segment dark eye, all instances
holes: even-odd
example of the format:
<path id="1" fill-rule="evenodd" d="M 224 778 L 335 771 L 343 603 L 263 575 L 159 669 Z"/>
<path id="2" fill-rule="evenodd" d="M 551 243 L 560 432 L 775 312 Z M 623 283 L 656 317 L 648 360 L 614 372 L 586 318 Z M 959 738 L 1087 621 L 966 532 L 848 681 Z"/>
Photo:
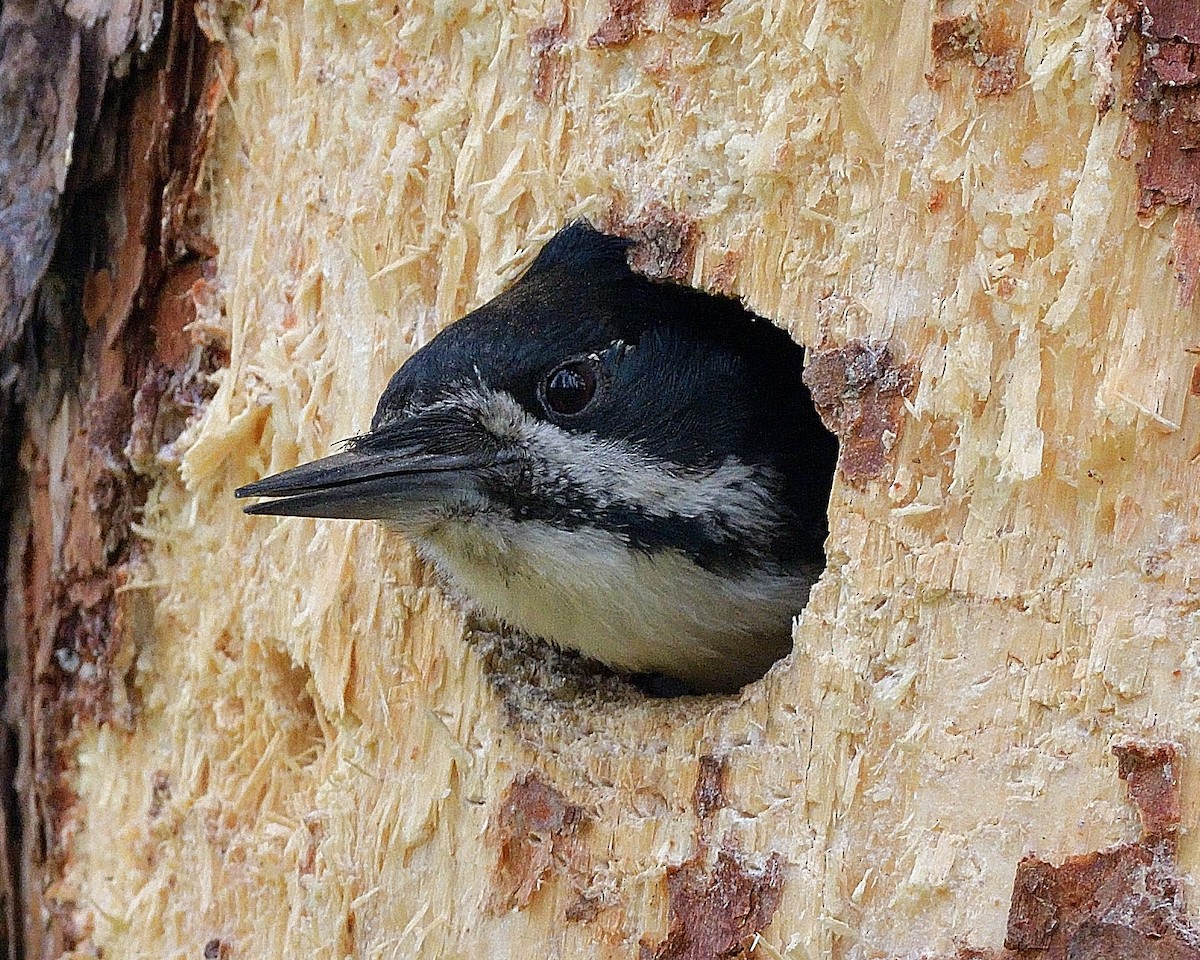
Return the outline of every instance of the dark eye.
<path id="1" fill-rule="evenodd" d="M 549 413 L 562 416 L 572 416 L 580 413 L 588 406 L 595 396 L 598 384 L 598 378 L 595 364 L 587 359 L 569 361 L 551 372 L 542 383 L 541 398 L 543 405 Z"/>

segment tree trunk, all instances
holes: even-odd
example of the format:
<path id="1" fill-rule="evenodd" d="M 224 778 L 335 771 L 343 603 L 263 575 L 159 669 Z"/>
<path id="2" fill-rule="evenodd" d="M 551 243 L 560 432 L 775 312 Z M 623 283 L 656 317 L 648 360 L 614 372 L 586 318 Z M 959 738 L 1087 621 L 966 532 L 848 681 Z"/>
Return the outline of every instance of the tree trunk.
<path id="1" fill-rule="evenodd" d="M 1200 686 L 1200 326 L 1200 17 L 1192 0 L 992 4 L 594 0 L 577 5 L 284 3 L 168 9 L 154 44 L 123 41 L 132 78 L 98 130 L 33 319 L 66 316 L 62 350 L 35 340 L 38 375 L 28 381 L 9 541 L 8 710 L 20 755 L 7 857 L 16 863 L 0 915 L 25 920 L 11 955 L 270 957 L 823 957 L 1200 958 L 1200 931 L 1185 903 L 1200 862 L 1196 755 Z M 389 374 L 435 331 L 508 285 L 552 231 L 579 215 L 635 239 L 639 270 L 741 297 L 811 348 L 806 382 L 841 443 L 825 574 L 797 622 L 794 653 L 739 696 L 652 700 L 569 659 L 470 622 L 400 538 L 372 524 L 244 517 L 231 490 L 363 431 Z"/>

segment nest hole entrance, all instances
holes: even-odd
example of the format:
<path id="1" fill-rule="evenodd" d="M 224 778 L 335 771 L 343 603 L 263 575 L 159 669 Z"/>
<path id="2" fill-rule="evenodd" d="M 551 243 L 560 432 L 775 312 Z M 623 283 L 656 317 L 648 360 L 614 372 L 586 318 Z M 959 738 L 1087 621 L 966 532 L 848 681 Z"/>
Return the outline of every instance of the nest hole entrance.
<path id="1" fill-rule="evenodd" d="M 678 448 L 708 443 L 707 462 L 713 465 L 732 458 L 745 465 L 763 514 L 724 512 L 718 499 L 712 516 L 697 518 L 726 538 L 728 550 L 721 556 L 719 536 L 708 554 L 685 558 L 740 579 L 745 596 L 781 577 L 794 579 L 792 597 L 772 636 L 747 636 L 741 652 L 733 645 L 724 652 L 730 662 L 727 682 L 709 681 L 699 688 L 681 671 L 669 669 L 640 673 L 614 670 L 593 659 L 511 631 L 496 623 L 476 625 L 475 638 L 484 637 L 484 664 L 492 683 L 511 709 L 537 711 L 537 704 L 594 701 L 634 703 L 702 695 L 735 696 L 791 653 L 794 622 L 807 605 L 810 591 L 825 571 L 830 497 L 839 458 L 839 439 L 826 425 L 803 378 L 806 348 L 791 337 L 784 322 L 752 312 L 739 300 L 670 281 L 652 280 L 654 287 L 676 291 L 685 299 L 715 347 L 732 355 L 737 382 L 733 385 L 728 370 L 721 369 L 722 379 L 710 388 L 711 418 L 694 441 L 681 436 Z M 690 389 L 707 390 L 702 371 L 682 371 Z"/>

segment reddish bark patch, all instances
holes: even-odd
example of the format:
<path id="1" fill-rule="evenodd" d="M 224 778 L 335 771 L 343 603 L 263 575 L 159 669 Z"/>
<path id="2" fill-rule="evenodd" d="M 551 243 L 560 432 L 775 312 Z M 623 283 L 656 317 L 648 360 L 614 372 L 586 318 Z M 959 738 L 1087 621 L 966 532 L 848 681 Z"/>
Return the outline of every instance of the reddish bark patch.
<path id="1" fill-rule="evenodd" d="M 1158 81 L 1165 86 L 1173 87 L 1188 86 L 1200 80 L 1200 66 L 1197 62 L 1197 50 L 1195 45 L 1181 41 L 1163 40 L 1160 44 L 1156 55 L 1147 61 L 1147 68 L 1153 71 Z"/>
<path id="2" fill-rule="evenodd" d="M 10 944 L 0 955 L 9 960 L 17 960 L 19 911 L 21 907 L 15 875 L 17 866 L 16 843 L 19 839 L 15 821 L 15 804 L 10 804 L 12 799 L 9 794 L 16 777 L 16 760 L 8 731 L 0 728 L 0 944 Z M 14 846 L 10 850 L 10 833 Z"/>
<path id="3" fill-rule="evenodd" d="M 691 278 L 700 231 L 694 220 L 659 203 L 655 202 L 647 205 L 637 216 L 627 219 L 614 210 L 610 215 L 606 231 L 633 241 L 629 254 L 629 261 L 632 268 L 647 277 L 685 282 Z"/>
<path id="4" fill-rule="evenodd" d="M 1200 935 L 1190 925 L 1183 907 L 1181 882 L 1175 870 L 1173 850 L 1169 856 L 1163 848 L 1140 843 L 1070 858 L 1057 868 L 1030 856 L 1020 863 L 1016 877 L 1005 942 L 1006 951 L 1014 951 L 1013 960 L 1035 953 L 1046 960 L 1101 958 L 1200 958 Z"/>
<path id="5" fill-rule="evenodd" d="M 219 105 L 235 75 L 235 62 L 228 46 L 215 41 L 223 34 L 209 5 L 198 2 L 193 8 L 198 32 L 188 37 L 172 32 L 168 43 L 187 43 L 193 50 L 169 48 L 168 57 L 176 61 L 173 67 L 174 84 L 169 146 L 166 161 L 167 180 L 162 195 L 163 218 L 159 254 L 169 263 L 189 255 L 212 259 L 219 252 L 213 241 L 199 231 L 195 223 L 197 190 L 215 134 L 215 119 Z M 183 72 L 180 57 L 197 55 L 195 75 Z"/>
<path id="6" fill-rule="evenodd" d="M 160 769 L 153 772 L 151 779 L 151 793 L 147 811 L 147 817 L 152 820 L 157 819 L 162 813 L 164 807 L 171 797 L 171 783 L 169 773 Z"/>
<path id="7" fill-rule="evenodd" d="M 697 816 L 702 821 L 707 821 L 719 810 L 726 805 L 725 791 L 727 784 L 728 765 L 726 759 L 707 754 L 699 759 L 696 784 L 693 793 L 693 806 Z"/>
<path id="8" fill-rule="evenodd" d="M 934 21 L 931 30 L 931 54 L 935 72 L 948 63 L 964 60 L 974 62 L 981 57 L 981 40 L 982 24 L 975 16 L 957 16 L 949 18 L 942 18 Z"/>
<path id="9" fill-rule="evenodd" d="M 1144 0 L 1138 5 L 1137 32 L 1139 47 L 1128 107 L 1138 135 L 1140 160 L 1137 165 L 1139 192 L 1139 214 L 1145 219 L 1167 206 L 1179 207 L 1174 236 L 1181 302 L 1190 303 L 1200 279 L 1200 6 L 1193 0 Z"/>
<path id="10" fill-rule="evenodd" d="M 666 938 L 654 948 L 643 942 L 640 951 L 641 960 L 711 960 L 748 957 L 755 936 L 768 926 L 780 901 L 782 886 L 782 861 L 778 854 L 773 854 L 761 871 L 751 871 L 737 854 L 723 849 L 711 870 L 705 868 L 700 856 L 667 870 L 666 878 L 669 900 L 669 926 Z"/>
<path id="11" fill-rule="evenodd" d="M 207 297 L 210 290 L 210 276 L 213 265 L 211 261 L 187 260 L 170 270 L 164 278 L 154 303 L 151 324 L 154 334 L 154 360 L 171 369 L 181 369 L 190 363 L 195 347 L 207 345 L 190 326 L 196 320 L 198 304 Z"/>
<path id="12" fill-rule="evenodd" d="M 538 102 L 547 103 L 561 86 L 565 78 L 566 64 L 563 54 L 569 28 L 569 8 L 564 4 L 559 21 L 531 30 L 527 36 L 532 62 L 533 96 Z"/>
<path id="13" fill-rule="evenodd" d="M 217 389 L 211 374 L 229 363 L 226 344 L 207 339 L 206 333 L 192 327 L 200 300 L 209 295 L 210 288 L 206 277 L 209 261 L 186 261 L 169 272 L 152 307 L 151 325 L 154 332 L 154 353 L 147 361 L 134 398 L 124 455 L 137 474 L 149 474 L 158 469 L 160 454 L 180 436 L 191 419 L 199 415 Z"/>
<path id="14" fill-rule="evenodd" d="M 1009 93 L 1019 85 L 1023 49 L 1020 35 L 1002 12 L 986 19 L 973 15 L 936 19 L 931 28 L 930 46 L 932 67 L 925 77 L 936 90 L 949 78 L 948 63 L 964 62 L 978 69 L 975 84 L 977 93 L 983 97 L 997 96 Z"/>
<path id="15" fill-rule="evenodd" d="M 177 440 L 191 419 L 197 417 L 215 393 L 215 384 L 210 376 L 219 366 L 220 353 L 205 349 L 200 353 L 198 365 L 193 368 L 175 369 L 150 360 L 146 368 L 133 401 L 133 413 L 124 454 L 133 470 L 140 475 L 152 475 L 161 468 L 160 458 L 172 459 L 174 451 L 166 449 Z"/>
<path id="16" fill-rule="evenodd" d="M 587 923 L 596 919 L 600 912 L 602 904 L 598 897 L 585 893 L 580 893 L 564 912 L 564 917 L 567 921 Z"/>
<path id="17" fill-rule="evenodd" d="M 1093 96 L 1093 102 L 1101 117 L 1108 112 L 1114 104 L 1116 91 L 1113 76 L 1113 72 L 1119 52 L 1138 17 L 1139 5 L 1135 0 L 1112 0 L 1105 12 L 1106 23 L 1098 33 L 1095 65 L 1094 70 L 1097 75 L 1097 84 Z"/>
<path id="18" fill-rule="evenodd" d="M 109 260 L 86 278 L 83 310 L 89 326 L 105 325 L 109 344 L 114 343 L 134 309 L 146 301 L 147 288 L 153 291 L 173 264 L 193 256 L 210 259 L 216 255 L 216 246 L 195 227 L 197 188 L 215 132 L 215 116 L 227 83 L 232 82 L 235 64 L 226 45 L 214 42 L 201 5 L 197 5 L 195 17 L 177 13 L 167 33 L 160 64 L 136 95 L 127 125 L 130 137 L 121 178 L 122 216 L 110 220 L 113 231 L 106 244 Z"/>
<path id="19" fill-rule="evenodd" d="M 1180 821 L 1180 786 L 1177 778 L 1178 760 L 1176 748 L 1170 743 L 1148 744 L 1131 743 L 1114 747 L 1114 753 L 1118 759 L 1118 776 L 1127 783 L 1130 798 L 1137 808 L 1142 821 L 1144 834 L 1143 842 L 1173 837 L 1177 832 Z"/>
<path id="20" fill-rule="evenodd" d="M 842 347 L 815 351 L 802 377 L 825 424 L 838 435 L 840 442 L 839 469 L 848 481 L 859 486 L 886 473 L 901 429 L 905 398 L 914 387 L 915 378 L 911 365 L 896 362 L 888 345 L 855 340 Z"/>
<path id="21" fill-rule="evenodd" d="M 1143 4 L 1143 31 L 1152 31 L 1154 36 L 1162 38 L 1174 38 L 1193 44 L 1200 44 L 1200 7 L 1192 0 L 1146 0 Z"/>
<path id="22" fill-rule="evenodd" d="M 527 773 L 512 782 L 501 799 L 499 807 L 489 831 L 498 852 L 489 907 L 495 913 L 525 908 L 545 881 L 556 871 L 573 877 L 577 873 L 576 862 L 581 854 L 577 836 L 584 819 L 582 808 L 568 802 L 561 792 L 540 780 L 535 773 Z"/>
<path id="23" fill-rule="evenodd" d="M 669 0 L 668 11 L 671 17 L 682 19 L 699 19 L 708 17 L 720 9 L 724 0 Z"/>
<path id="24" fill-rule="evenodd" d="M 976 92 L 983 97 L 1000 96 L 1014 91 L 1021 81 L 1020 67 L 1024 52 L 1021 36 L 1010 24 L 1003 14 L 999 14 L 986 23 L 983 35 L 983 49 L 986 58 L 976 81 Z"/>
<path id="25" fill-rule="evenodd" d="M 588 48 L 596 49 L 621 46 L 626 45 L 647 30 L 644 16 L 646 5 L 645 0 L 609 0 L 610 12 L 587 41 Z"/>
<path id="26" fill-rule="evenodd" d="M 737 292 L 736 282 L 742 265 L 743 257 L 741 253 L 736 251 L 728 251 L 712 275 L 711 285 L 714 292 L 727 296 L 735 296 Z"/>
<path id="27" fill-rule="evenodd" d="M 113 581 L 107 576 L 95 575 L 88 578 L 59 584 L 60 594 L 55 603 L 55 625 L 52 663 L 46 680 L 71 688 L 69 697 L 48 702 L 48 707 L 71 711 L 60 717 L 56 729 L 73 732 L 81 725 L 104 722 L 127 728 L 133 720 L 127 711 L 117 712 L 112 690 L 114 679 L 113 661 L 121 645 L 125 631 L 119 628 Z"/>
<path id="28" fill-rule="evenodd" d="M 170 214 L 161 206 L 163 183 L 156 169 L 160 151 L 173 114 L 170 104 L 163 102 L 164 71 L 159 71 L 153 82 L 142 88 L 136 97 L 129 122 L 130 147 L 126 155 L 129 170 L 121 191 L 122 217 L 113 221 L 113 235 L 108 244 L 108 262 L 87 277 L 83 307 L 85 319 L 90 327 L 104 326 L 110 344 L 116 342 L 142 293 L 150 257 L 155 259 L 148 267 L 153 273 L 157 264 L 157 251 L 151 254 L 152 235 Z"/>

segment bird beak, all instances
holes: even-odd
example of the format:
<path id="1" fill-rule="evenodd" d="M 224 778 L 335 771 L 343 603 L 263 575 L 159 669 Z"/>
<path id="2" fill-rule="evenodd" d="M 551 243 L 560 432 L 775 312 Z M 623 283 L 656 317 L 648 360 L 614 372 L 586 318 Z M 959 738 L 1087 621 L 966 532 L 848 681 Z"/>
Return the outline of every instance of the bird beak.
<path id="1" fill-rule="evenodd" d="M 396 425 L 358 439 L 350 449 L 282 472 L 236 489 L 234 496 L 274 498 L 245 507 L 246 514 L 346 519 L 380 519 L 418 526 L 450 505 L 469 505 L 480 498 L 480 481 L 514 463 L 515 456 L 500 449 L 495 437 L 483 433 L 478 423 L 459 422 L 457 430 L 443 419 L 435 424 L 423 422 L 418 414 L 413 422 Z"/>

